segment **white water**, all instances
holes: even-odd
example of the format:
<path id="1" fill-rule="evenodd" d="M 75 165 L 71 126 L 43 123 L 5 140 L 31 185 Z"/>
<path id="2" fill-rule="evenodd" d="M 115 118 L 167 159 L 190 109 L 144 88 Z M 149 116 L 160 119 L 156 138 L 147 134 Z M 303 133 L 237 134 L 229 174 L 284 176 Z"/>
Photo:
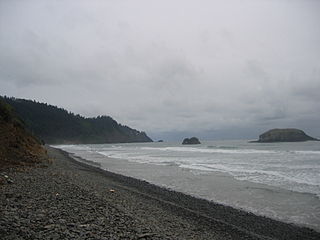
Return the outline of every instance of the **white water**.
<path id="1" fill-rule="evenodd" d="M 89 160 L 98 161 L 103 163 L 107 166 L 107 159 L 110 158 L 128 161 L 139 164 L 143 167 L 147 164 L 152 165 L 156 168 L 162 166 L 184 169 L 188 170 L 199 177 L 204 176 L 202 180 L 207 176 L 218 172 L 230 175 L 236 180 L 250 183 L 261 184 L 293 192 L 311 194 L 318 197 L 320 207 L 320 142 L 286 143 L 271 143 L 267 144 L 255 143 L 249 143 L 246 141 L 212 141 L 197 145 L 184 146 L 179 143 L 155 143 L 121 144 L 83 145 L 60 145 L 59 147 Z M 255 204 L 244 204 L 239 206 L 256 213 Z M 295 213 L 291 220 L 300 223 L 304 223 L 307 219 L 301 218 Z M 188 185 L 182 184 L 176 187 L 188 193 Z M 318 224 L 319 214 L 316 214 L 313 226 Z M 233 204 L 232 201 L 227 202 L 234 205 L 239 204 L 235 199 Z M 306 215 L 307 210 L 301 209 L 301 214 Z M 220 199 L 218 195 L 212 198 L 215 200 Z M 207 194 L 200 192 L 201 198 Z M 163 185 L 162 181 L 155 184 Z M 289 214 L 287 208 L 284 214 Z M 140 175 L 136 175 L 143 178 L 146 176 Z M 93 156 L 99 154 L 99 158 Z M 298 220 L 292 220 L 294 216 Z M 315 206 L 318 211 L 318 206 Z"/>

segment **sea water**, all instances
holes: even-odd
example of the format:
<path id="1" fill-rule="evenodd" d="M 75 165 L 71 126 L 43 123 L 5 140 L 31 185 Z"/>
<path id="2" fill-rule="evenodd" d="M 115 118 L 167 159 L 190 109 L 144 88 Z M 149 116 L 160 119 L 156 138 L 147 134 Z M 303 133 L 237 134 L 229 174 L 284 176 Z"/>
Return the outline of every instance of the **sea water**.
<path id="1" fill-rule="evenodd" d="M 240 140 L 238 141 L 208 141 L 198 145 L 181 145 L 181 143 L 141 143 L 119 144 L 71 145 L 62 145 L 56 146 L 81 158 L 100 163 L 102 168 L 122 174 L 146 180 L 155 184 L 228 205 L 258 214 L 306 226 L 320 230 L 320 142 L 314 141 L 294 143 L 250 143 L 246 141 Z"/>

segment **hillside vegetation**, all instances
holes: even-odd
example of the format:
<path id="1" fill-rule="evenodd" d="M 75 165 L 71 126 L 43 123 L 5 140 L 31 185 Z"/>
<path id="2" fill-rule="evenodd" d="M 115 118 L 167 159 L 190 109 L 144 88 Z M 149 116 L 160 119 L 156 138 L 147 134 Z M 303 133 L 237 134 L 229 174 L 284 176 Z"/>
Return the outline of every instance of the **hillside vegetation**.
<path id="1" fill-rule="evenodd" d="M 46 155 L 45 149 L 41 145 L 39 141 L 25 129 L 23 123 L 16 115 L 11 107 L 0 99 L 0 169 L 18 165 L 32 165 L 41 161 Z"/>
<path id="2" fill-rule="evenodd" d="M 76 115 L 61 108 L 43 103 L 29 100 L 3 97 L 3 100 L 14 108 L 18 115 L 24 122 L 28 129 L 46 143 L 56 144 L 75 143 L 73 144 L 81 143 L 85 144 L 92 143 L 116 143 L 139 142 L 151 142 L 152 140 L 144 133 L 120 124 L 110 117 L 108 116 L 99 116 L 95 118 L 86 118 L 80 115 Z"/>

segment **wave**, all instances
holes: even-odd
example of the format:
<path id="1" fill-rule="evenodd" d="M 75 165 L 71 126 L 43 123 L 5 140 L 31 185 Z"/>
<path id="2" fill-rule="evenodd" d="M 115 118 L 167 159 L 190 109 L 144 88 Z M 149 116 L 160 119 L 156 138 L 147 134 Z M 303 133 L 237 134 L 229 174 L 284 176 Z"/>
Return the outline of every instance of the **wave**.
<path id="1" fill-rule="evenodd" d="M 172 152 L 201 153 L 224 154 L 280 154 L 284 153 L 288 154 L 309 155 L 320 155 L 320 150 L 296 150 L 292 151 L 292 150 L 287 151 L 281 150 L 272 150 L 250 149 L 242 149 L 238 147 L 234 146 L 226 146 L 222 145 L 220 146 L 210 145 L 205 148 L 201 147 L 142 147 L 136 147 L 135 149 L 131 149 L 131 151 L 137 151 L 141 150 L 166 152 Z M 96 148 L 89 145 L 54 145 L 52 146 L 71 151 L 73 150 L 78 151 L 93 151 L 95 150 L 99 152 Z M 126 149 L 120 145 L 111 145 L 109 146 L 102 146 L 104 147 L 100 150 L 104 149 L 108 151 Z"/>
<path id="2" fill-rule="evenodd" d="M 320 182 L 316 174 L 313 178 L 310 176 L 304 177 L 300 174 L 293 176 L 286 175 L 278 171 L 265 170 L 249 169 L 243 168 L 238 166 L 238 167 L 234 165 L 230 166 L 222 164 L 181 164 L 180 167 L 197 170 L 210 171 L 218 171 L 228 173 L 236 177 L 243 178 L 240 180 L 246 180 L 250 179 L 253 175 L 258 178 L 263 178 L 267 177 L 274 181 L 281 179 L 281 182 L 285 182 L 283 181 L 294 183 L 310 185 L 320 187 Z"/>
<path id="3" fill-rule="evenodd" d="M 240 149 L 238 147 L 232 146 L 218 146 L 211 145 L 207 146 L 207 148 L 212 149 Z"/>
<path id="4" fill-rule="evenodd" d="M 74 144 L 70 145 L 50 145 L 57 148 L 72 150 L 81 150 L 85 151 L 87 150 L 91 150 L 91 147 L 90 147 L 86 145 L 77 145 Z"/>
<path id="5" fill-rule="evenodd" d="M 320 151 L 314 150 L 308 150 L 300 151 L 296 150 L 296 151 L 274 150 L 249 149 L 242 149 L 238 147 L 232 146 L 218 146 L 210 145 L 206 147 L 208 148 L 186 147 L 166 147 L 162 148 L 158 147 L 144 147 L 140 148 L 143 150 L 162 151 L 166 151 L 179 152 L 210 153 L 234 154 L 278 154 L 282 153 L 297 154 L 312 154 L 316 155 L 320 154 Z"/>
<path id="6" fill-rule="evenodd" d="M 320 154 L 320 151 L 314 150 L 309 150 L 307 151 L 292 151 L 293 153 L 300 154 Z"/>
<path id="7" fill-rule="evenodd" d="M 135 155 L 127 153 L 118 153 L 102 151 L 100 151 L 96 153 L 98 153 L 104 156 L 115 159 L 120 159 L 134 162 L 141 163 L 150 163 L 158 165 L 178 166 L 180 165 L 179 159 L 173 158 L 175 159 L 170 158 L 173 160 L 168 160 L 168 158 L 164 158 L 160 156 L 154 156 L 144 155 L 138 154 L 140 155 Z"/>
<path id="8" fill-rule="evenodd" d="M 215 153 L 234 154 L 269 154 L 278 153 L 278 151 L 266 150 L 246 149 L 223 149 L 205 148 L 185 147 L 166 147 L 162 148 L 146 147 L 141 148 L 144 150 L 169 151 L 176 152 L 185 152 L 204 153 Z"/>
<path id="9" fill-rule="evenodd" d="M 238 180 L 265 184 L 295 191 L 311 193 L 320 196 L 320 180 L 318 176 L 320 167 L 320 161 L 319 157 L 320 151 L 315 149 L 311 150 L 289 150 L 284 148 L 262 149 L 250 149 L 249 146 L 245 150 L 242 146 L 222 145 L 214 144 L 206 146 L 183 146 L 179 145 L 163 147 L 157 145 L 151 146 L 146 145 L 142 146 L 132 145 L 108 144 L 110 145 L 63 145 L 55 146 L 70 152 L 74 152 L 79 154 L 79 156 L 87 156 L 87 153 L 98 154 L 111 158 L 120 159 L 138 163 L 159 165 L 172 166 L 190 170 L 197 174 L 209 174 L 209 172 L 221 172 L 229 174 Z M 99 161 L 107 161 L 102 157 L 98 157 Z"/>
<path id="10" fill-rule="evenodd" d="M 287 175 L 286 172 L 281 172 L 275 171 L 247 169 L 241 168 L 237 168 L 237 166 L 231 166 L 216 164 L 181 164 L 180 167 L 192 170 L 203 172 L 221 172 L 229 174 L 238 180 L 242 181 L 246 181 L 269 185 L 278 187 L 302 193 L 307 193 L 316 195 L 320 200 L 320 184 L 319 179 L 317 174 L 315 172 L 312 176 L 308 175 L 298 174 Z"/>

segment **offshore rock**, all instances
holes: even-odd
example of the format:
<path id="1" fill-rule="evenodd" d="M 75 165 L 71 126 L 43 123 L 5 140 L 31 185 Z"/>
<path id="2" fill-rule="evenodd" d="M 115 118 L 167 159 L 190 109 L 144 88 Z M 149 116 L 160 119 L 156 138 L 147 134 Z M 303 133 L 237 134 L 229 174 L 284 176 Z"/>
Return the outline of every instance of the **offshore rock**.
<path id="1" fill-rule="evenodd" d="M 259 136 L 259 140 L 257 142 L 265 143 L 272 142 L 292 142 L 311 141 L 320 141 L 317 139 L 309 136 L 303 131 L 299 129 L 287 128 L 289 129 L 272 129 L 264 133 Z"/>
<path id="2" fill-rule="evenodd" d="M 201 144 L 201 143 L 198 138 L 194 137 L 190 137 L 192 138 L 185 138 L 182 143 L 182 144 L 186 145 L 184 144 Z"/>

